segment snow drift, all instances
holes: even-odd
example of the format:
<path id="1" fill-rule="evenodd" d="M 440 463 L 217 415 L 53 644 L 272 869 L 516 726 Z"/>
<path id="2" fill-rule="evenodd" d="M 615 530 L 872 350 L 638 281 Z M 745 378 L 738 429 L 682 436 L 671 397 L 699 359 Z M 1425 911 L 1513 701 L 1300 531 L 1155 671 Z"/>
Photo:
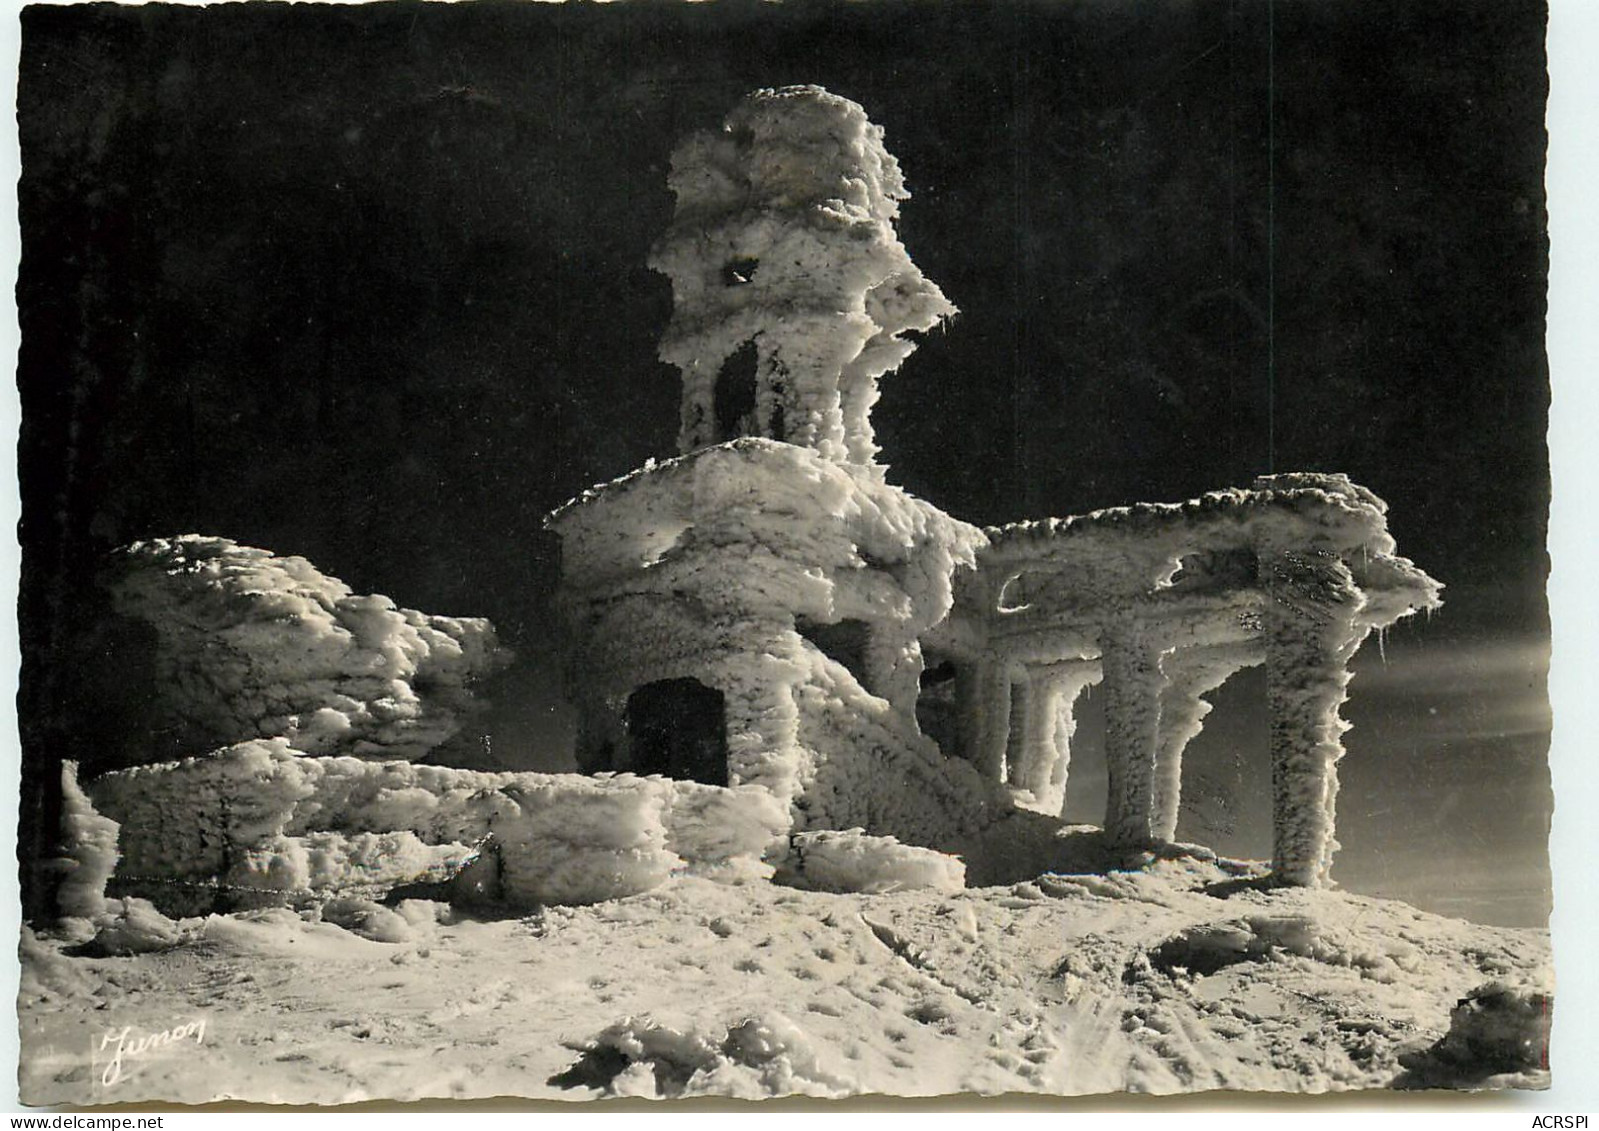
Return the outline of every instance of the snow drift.
<path id="1" fill-rule="evenodd" d="M 180 735 L 181 748 L 196 753 L 243 739 L 281 737 L 307 752 L 377 758 L 418 758 L 455 735 L 476 706 L 469 686 L 510 661 L 487 620 L 430 615 L 397 606 L 384 595 L 356 595 L 340 580 L 324 575 L 303 558 L 277 555 L 223 538 L 191 535 L 133 543 L 117 552 L 109 583 L 117 612 L 150 624 L 156 632 L 157 725 Z"/>

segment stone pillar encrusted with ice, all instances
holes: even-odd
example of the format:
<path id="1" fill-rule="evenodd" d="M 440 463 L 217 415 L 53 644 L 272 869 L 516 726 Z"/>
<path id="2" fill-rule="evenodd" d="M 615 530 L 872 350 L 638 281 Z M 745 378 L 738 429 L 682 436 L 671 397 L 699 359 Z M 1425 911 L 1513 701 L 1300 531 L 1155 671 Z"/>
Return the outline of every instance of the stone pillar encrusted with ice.
<path id="1" fill-rule="evenodd" d="M 1054 816 L 1062 815 L 1070 760 L 1070 740 L 1076 728 L 1074 712 L 1077 699 L 1085 688 L 1101 679 L 1101 667 L 1097 662 L 1076 660 L 1029 666 L 1027 674 L 1029 691 L 1024 700 L 1024 733 L 1015 745 L 1017 764 L 1007 767 L 1008 781 L 1016 791 L 1015 803 L 1019 807 Z"/>
<path id="2" fill-rule="evenodd" d="M 1112 844 L 1135 846 L 1154 840 L 1153 817 L 1156 745 L 1160 727 L 1160 699 L 1164 679 L 1159 662 L 1161 649 L 1156 636 L 1146 626 L 1130 618 L 1106 626 L 1102 637 L 1106 726 L 1107 805 L 1104 829 Z"/>
<path id="3" fill-rule="evenodd" d="M 1331 859 L 1338 846 L 1334 836 L 1337 762 L 1344 756 L 1342 736 L 1349 726 L 1339 715 L 1351 676 L 1348 663 L 1368 632 L 1356 622 L 1364 600 L 1345 563 L 1328 551 L 1278 551 L 1262 559 L 1262 576 L 1270 596 L 1264 615 L 1271 739 L 1273 818 L 1273 874 L 1278 882 L 1298 886 L 1324 886 L 1330 878 Z"/>

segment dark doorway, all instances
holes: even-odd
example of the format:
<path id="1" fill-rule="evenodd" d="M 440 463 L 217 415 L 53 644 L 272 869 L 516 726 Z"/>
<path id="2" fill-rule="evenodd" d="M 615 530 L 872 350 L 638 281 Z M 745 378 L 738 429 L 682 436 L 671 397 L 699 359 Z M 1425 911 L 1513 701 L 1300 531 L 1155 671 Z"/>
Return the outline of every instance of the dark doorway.
<path id="1" fill-rule="evenodd" d="M 965 757 L 959 738 L 958 700 L 957 696 L 958 672 L 954 661 L 930 652 L 925 655 L 915 713 L 920 732 L 935 741 L 947 757 Z"/>
<path id="2" fill-rule="evenodd" d="M 1028 685 L 1023 682 L 1026 677 L 1018 675 L 1009 687 L 1009 719 L 1004 772 L 1001 780 L 1016 787 L 1021 784 L 1021 769 L 1027 732 Z"/>
<path id="3" fill-rule="evenodd" d="M 629 737 L 632 771 L 642 775 L 651 774 L 721 786 L 728 785 L 725 699 L 723 693 L 689 677 L 657 681 L 641 686 L 629 696 L 626 707 L 626 724 Z"/>
<path id="4" fill-rule="evenodd" d="M 744 343 L 728 356 L 720 368 L 714 388 L 714 411 L 718 442 L 757 433 L 756 411 L 758 352 L 752 339 Z"/>

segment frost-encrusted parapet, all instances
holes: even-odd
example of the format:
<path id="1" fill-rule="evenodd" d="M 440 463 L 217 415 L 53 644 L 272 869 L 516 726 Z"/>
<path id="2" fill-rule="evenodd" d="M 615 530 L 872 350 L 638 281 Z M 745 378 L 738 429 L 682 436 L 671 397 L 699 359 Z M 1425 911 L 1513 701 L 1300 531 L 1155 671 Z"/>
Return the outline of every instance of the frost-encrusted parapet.
<path id="1" fill-rule="evenodd" d="M 869 616 L 921 629 L 940 621 L 951 607 L 953 577 L 958 567 L 970 568 L 986 539 L 980 530 L 857 468 L 836 464 L 803 447 L 757 438 L 743 438 L 648 466 L 585 492 L 554 511 L 546 522 L 562 539 L 563 593 L 575 600 L 626 592 L 676 593 L 730 611 L 821 617 Z"/>
<path id="2" fill-rule="evenodd" d="M 856 103 L 811 85 L 753 92 L 732 111 L 719 131 L 701 131 L 685 139 L 674 152 L 669 183 L 678 200 L 674 221 L 653 250 L 649 265 L 672 278 L 675 314 L 661 342 L 660 357 L 681 370 L 684 382 L 680 442 L 683 451 L 741 435 L 763 435 L 812 447 L 829 459 L 870 465 L 877 455 L 869 417 L 880 377 L 901 363 L 915 346 L 901 336 L 908 330 L 926 331 L 956 310 L 913 264 L 893 229 L 899 202 L 909 197 L 898 164 L 883 146 L 883 133 Z M 719 401 L 717 383 L 725 365 L 743 348 L 754 349 L 751 402 L 731 412 Z"/>
<path id="3" fill-rule="evenodd" d="M 103 774 L 87 787 L 97 806 L 122 825 L 120 878 L 211 891 L 231 888 L 290 894 L 366 893 L 404 883 L 443 880 L 492 834 L 498 896 L 510 903 L 593 901 L 647 890 L 683 870 L 732 881 L 771 875 L 762 859 L 788 829 L 788 813 L 769 794 L 756 788 L 728 789 L 629 774 L 588 777 L 568 774 L 491 773 L 401 762 L 307 756 L 276 739 L 243 743 L 199 757 Z"/>
<path id="4" fill-rule="evenodd" d="M 1368 598 L 1361 615 L 1370 627 L 1382 627 L 1410 613 L 1439 607 L 1442 585 L 1397 552 L 1386 523 L 1387 504 L 1343 475 L 1299 473 L 1258 478 L 1253 489 L 1227 489 L 1179 503 L 1141 503 L 1068 517 L 1016 523 L 986 530 L 990 545 L 980 554 L 980 575 L 972 596 L 1005 613 L 1032 611 L 1068 617 L 1086 610 L 1160 599 L 1173 604 L 1191 596 L 1257 591 L 1262 575 L 1258 560 L 1287 552 L 1335 555 L 1347 561 Z"/>
<path id="5" fill-rule="evenodd" d="M 302 557 L 276 555 L 218 537 L 189 535 L 134 543 L 117 552 L 110 583 L 116 610 L 155 628 L 159 721 L 181 736 L 185 748 L 196 751 L 251 738 L 284 737 L 306 751 L 384 758 L 416 758 L 454 736 L 477 706 L 470 685 L 510 661 L 487 620 L 430 615 L 398 607 L 386 596 L 354 594 L 343 581 L 324 575 Z"/>

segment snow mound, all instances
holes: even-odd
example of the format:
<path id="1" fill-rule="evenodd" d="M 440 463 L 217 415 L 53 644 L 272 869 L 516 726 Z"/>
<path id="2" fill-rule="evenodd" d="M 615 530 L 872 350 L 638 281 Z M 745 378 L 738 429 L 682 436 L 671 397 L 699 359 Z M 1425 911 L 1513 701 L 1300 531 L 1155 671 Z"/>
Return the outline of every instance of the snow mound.
<path id="1" fill-rule="evenodd" d="M 625 1018 L 609 1026 L 587 1042 L 572 1047 L 583 1054 L 570 1068 L 548 1080 L 551 1085 L 564 1088 L 589 1087 L 608 1095 L 665 1098 L 695 1095 L 720 1095 L 748 1100 L 795 1094 L 832 1098 L 850 1093 L 850 1081 L 824 1067 L 811 1039 L 793 1022 L 778 1012 L 770 1012 L 734 1024 L 718 1038 L 691 1028 L 678 1030 L 646 1016 Z"/>
<path id="2" fill-rule="evenodd" d="M 857 828 L 844 831 L 818 831 L 795 834 L 790 841 L 790 852 L 780 871 L 779 880 L 793 887 L 837 893 L 871 893 L 923 889 L 953 892 L 965 887 L 965 865 L 958 858 L 929 849 L 901 844 L 894 837 L 872 836 Z"/>
<path id="3" fill-rule="evenodd" d="M 392 958 L 393 952 L 389 945 L 371 940 L 333 922 L 318 921 L 315 912 L 301 914 L 285 907 L 272 907 L 228 915 L 210 915 L 199 921 L 196 936 L 230 956 L 258 960 L 279 956 L 292 956 L 295 961 L 333 965 L 355 961 Z M 363 988 L 349 987 L 361 994 Z"/>
<path id="4" fill-rule="evenodd" d="M 1147 958 L 1150 967 L 1165 974 L 1184 973 L 1195 976 L 1208 975 L 1238 963 L 1280 960 L 1285 957 L 1299 957 L 1330 965 L 1348 967 L 1375 981 L 1393 983 L 1416 971 L 1421 959 L 1415 948 L 1401 939 L 1388 939 L 1354 932 L 1346 927 L 1331 925 L 1308 913 L 1290 911 L 1250 915 L 1229 921 L 1201 924 L 1185 929 L 1149 951 Z"/>
<path id="5" fill-rule="evenodd" d="M 407 941 L 412 937 L 411 923 L 399 913 L 370 900 L 351 898 L 336 898 L 322 905 L 321 910 L 322 920 L 341 927 L 363 937 L 382 943 L 399 943 Z"/>
<path id="6" fill-rule="evenodd" d="M 117 552 L 110 588 L 117 612 L 150 624 L 156 630 L 157 722 L 179 736 L 183 747 L 197 751 L 248 738 L 283 737 L 307 752 L 381 758 L 417 758 L 452 737 L 477 707 L 469 685 L 509 662 L 486 619 L 436 616 L 401 608 L 384 595 L 355 595 L 345 583 L 321 573 L 303 558 L 277 555 L 220 538 L 194 534 L 134 543 Z"/>
<path id="7" fill-rule="evenodd" d="M 1449 1031 L 1439 1042 L 1423 1050 L 1401 1055 L 1400 1061 L 1409 1071 L 1396 1085 L 1405 1087 L 1548 1087 L 1547 1057 L 1553 995 L 1545 988 L 1494 981 L 1477 987 L 1460 1000 L 1450 1014 Z"/>
<path id="8" fill-rule="evenodd" d="M 24 923 L 21 928 L 18 955 L 20 966 L 18 1001 L 19 1011 L 35 1005 L 54 1011 L 68 1004 L 80 1004 L 93 1001 L 95 992 L 104 983 L 85 962 L 76 961 Z"/>
<path id="9" fill-rule="evenodd" d="M 79 953 L 96 956 L 124 956 L 157 952 L 177 946 L 184 938 L 181 926 L 164 915 L 149 901 L 137 897 L 108 901 L 108 911 L 96 921 L 97 931 L 93 939 L 80 948 Z"/>

